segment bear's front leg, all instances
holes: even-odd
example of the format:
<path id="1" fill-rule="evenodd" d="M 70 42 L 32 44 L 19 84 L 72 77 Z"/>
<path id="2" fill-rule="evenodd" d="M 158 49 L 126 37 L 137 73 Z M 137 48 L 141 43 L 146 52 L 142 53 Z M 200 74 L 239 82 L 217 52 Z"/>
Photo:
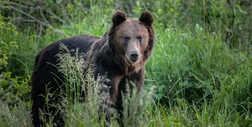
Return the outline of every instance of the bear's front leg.
<path id="1" fill-rule="evenodd" d="M 118 93 L 116 101 L 116 108 L 118 112 L 119 118 L 118 117 L 118 122 L 120 126 L 120 127 L 124 127 L 124 125 L 123 121 L 124 117 L 128 117 L 127 116 L 123 116 L 123 110 L 128 110 L 129 112 L 129 109 L 122 109 L 125 108 L 122 104 L 123 104 L 123 97 L 129 92 L 129 94 L 132 94 L 134 86 L 137 88 L 137 93 L 139 94 L 141 90 L 144 83 L 144 69 L 141 69 L 139 72 L 131 74 L 132 75 L 126 76 L 121 80 L 119 85 L 118 88 Z M 127 87 L 129 87 L 129 90 L 128 92 Z M 128 108 L 127 106 L 126 108 Z"/>
<path id="2" fill-rule="evenodd" d="M 110 126 L 111 108 L 112 103 L 116 101 L 116 97 L 118 93 L 118 87 L 119 83 L 122 78 L 122 76 L 118 76 L 117 74 L 116 74 L 102 69 L 96 70 L 94 74 L 98 87 L 99 105 L 99 110 L 100 120 L 105 113 L 105 119 L 106 121 L 105 126 Z"/>
<path id="3" fill-rule="evenodd" d="M 99 116 L 101 121 L 103 116 L 105 113 L 105 126 L 109 126 L 110 124 L 110 120 L 111 114 L 109 112 L 109 108 L 110 108 L 112 103 L 109 92 L 111 87 L 110 79 L 106 78 L 108 77 L 101 76 L 95 81 L 97 81 L 98 89 L 98 95 L 99 101 L 98 99 L 99 103 L 98 101 L 99 107 Z"/>

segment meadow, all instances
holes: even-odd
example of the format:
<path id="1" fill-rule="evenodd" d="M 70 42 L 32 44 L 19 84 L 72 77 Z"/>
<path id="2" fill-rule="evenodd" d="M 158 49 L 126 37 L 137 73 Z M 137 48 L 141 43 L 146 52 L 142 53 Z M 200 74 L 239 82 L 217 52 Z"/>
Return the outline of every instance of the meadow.
<path id="1" fill-rule="evenodd" d="M 31 108 L 30 83 L 30 78 L 34 63 L 36 54 L 46 46 L 58 40 L 81 34 L 88 34 L 101 37 L 111 26 L 111 16 L 116 9 L 123 10 L 128 17 L 138 19 L 141 13 L 147 10 L 152 12 L 155 18 L 154 27 L 156 32 L 155 43 L 155 48 L 151 57 L 146 66 L 145 79 L 145 86 L 140 95 L 125 95 L 123 106 L 130 110 L 124 112 L 124 124 L 128 127 L 207 127 L 252 127 L 252 59 L 251 50 L 252 2 L 248 0 L 239 1 L 235 0 L 204 0 L 200 1 L 194 0 L 187 1 L 173 0 L 155 0 L 119 1 L 115 0 L 101 1 L 96 0 L 78 1 L 74 0 L 68 1 L 59 1 L 47 0 L 43 1 L 29 0 L 9 0 L 0 2 L 0 81 L 0 127 L 28 127 L 32 126 L 30 115 Z M 88 127 L 104 126 L 104 121 L 99 120 L 97 101 L 97 91 L 90 90 L 87 103 L 67 103 L 63 109 L 65 113 L 64 118 L 67 127 Z M 83 77 L 81 71 L 68 70 L 70 65 L 70 68 L 80 69 L 80 64 L 79 57 L 62 54 L 61 58 L 67 60 L 62 65 L 62 73 L 71 73 L 68 79 L 68 85 L 76 83 L 76 76 L 78 81 Z M 111 127 L 118 127 L 115 114 L 111 122 Z M 53 126 L 50 122 L 47 126 Z"/>

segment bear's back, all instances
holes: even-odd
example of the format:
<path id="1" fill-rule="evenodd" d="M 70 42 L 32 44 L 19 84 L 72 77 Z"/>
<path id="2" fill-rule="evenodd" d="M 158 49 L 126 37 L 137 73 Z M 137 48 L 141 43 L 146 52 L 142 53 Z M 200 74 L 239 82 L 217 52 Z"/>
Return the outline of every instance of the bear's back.
<path id="1" fill-rule="evenodd" d="M 60 46 L 61 44 L 65 45 L 72 55 L 76 52 L 76 48 L 80 54 L 84 53 L 85 55 L 91 48 L 92 44 L 100 39 L 101 38 L 93 36 L 87 35 L 80 35 L 57 41 L 49 45 L 40 51 L 36 57 L 34 68 L 31 79 L 33 88 L 42 88 L 37 90 L 33 89 L 32 92 L 32 97 L 34 97 L 40 94 L 44 94 L 45 92 L 44 90 L 47 84 L 53 88 L 53 89 L 58 87 L 54 85 L 60 84 L 62 83 L 60 83 L 63 78 L 63 76 L 58 72 L 58 68 L 57 68 L 59 61 L 57 55 L 60 51 Z M 55 74 L 56 75 L 58 76 L 56 78 Z M 56 81 L 57 79 L 58 77 L 58 81 Z"/>

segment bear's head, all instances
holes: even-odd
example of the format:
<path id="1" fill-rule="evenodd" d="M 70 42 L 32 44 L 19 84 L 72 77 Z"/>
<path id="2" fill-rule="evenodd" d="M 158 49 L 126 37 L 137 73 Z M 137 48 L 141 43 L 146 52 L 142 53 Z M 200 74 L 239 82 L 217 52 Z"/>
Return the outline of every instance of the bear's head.
<path id="1" fill-rule="evenodd" d="M 139 19 L 139 20 L 132 19 L 130 18 L 126 18 L 125 14 L 121 11 L 118 10 L 113 14 L 112 19 L 113 24 L 109 32 L 109 46 L 112 48 L 116 58 L 121 64 L 125 64 L 129 66 L 133 66 L 138 64 L 145 65 L 145 63 L 150 56 L 152 52 L 152 50 L 154 46 L 154 41 L 155 33 L 152 25 L 154 20 L 152 14 L 149 12 L 143 12 Z"/>

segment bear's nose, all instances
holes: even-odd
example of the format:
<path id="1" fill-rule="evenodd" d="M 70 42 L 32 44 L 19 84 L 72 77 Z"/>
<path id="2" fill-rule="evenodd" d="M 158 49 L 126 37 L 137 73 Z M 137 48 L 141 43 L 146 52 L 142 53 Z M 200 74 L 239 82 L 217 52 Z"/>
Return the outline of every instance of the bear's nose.
<path id="1" fill-rule="evenodd" d="M 130 58 L 132 62 L 136 62 L 138 58 L 138 53 L 135 51 L 134 51 L 130 53 Z"/>

